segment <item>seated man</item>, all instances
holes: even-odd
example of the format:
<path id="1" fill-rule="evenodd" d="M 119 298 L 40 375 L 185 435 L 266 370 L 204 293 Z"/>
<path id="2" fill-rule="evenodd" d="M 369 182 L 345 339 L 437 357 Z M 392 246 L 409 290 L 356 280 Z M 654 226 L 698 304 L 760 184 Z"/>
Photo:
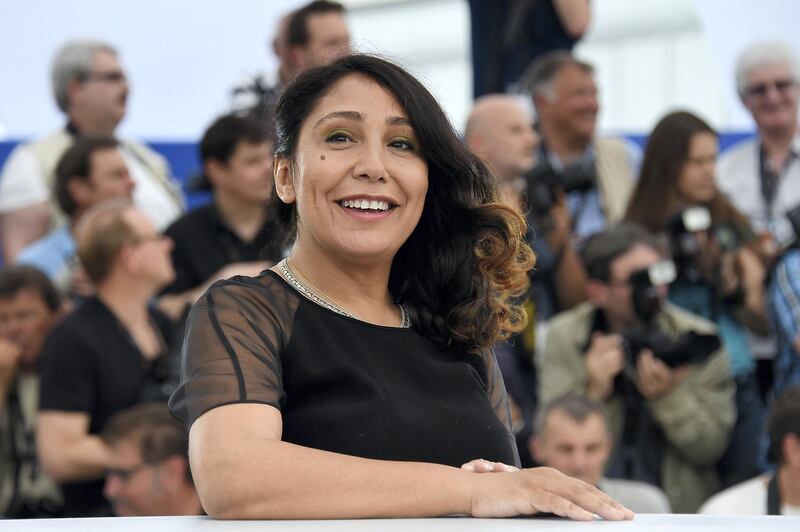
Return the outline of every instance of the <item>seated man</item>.
<path id="1" fill-rule="evenodd" d="M 89 299 L 53 328 L 43 347 L 40 366 L 41 390 L 37 451 L 44 471 L 62 485 L 67 516 L 93 516 L 110 514 L 110 509 L 102 496 L 103 476 L 110 463 L 109 451 L 99 436 L 112 414 L 147 400 L 165 400 L 172 391 L 169 380 L 171 363 L 171 326 L 168 318 L 147 306 L 154 295 L 174 278 L 170 257 L 171 241 L 157 233 L 147 218 L 126 200 L 118 199 L 98 205 L 86 214 L 77 230 L 78 252 L 89 277 L 97 286 L 97 296 Z"/>
<path id="2" fill-rule="evenodd" d="M 61 512 L 61 495 L 56 485 L 42 473 L 36 460 L 35 447 L 35 417 L 38 409 L 39 383 L 37 368 L 41 347 L 48 333 L 63 311 L 59 294 L 44 274 L 30 266 L 15 266 L 0 270 L 0 517 L 9 518 L 53 517 Z"/>
<path id="3" fill-rule="evenodd" d="M 65 126 L 41 139 L 21 144 L 12 151 L 3 167 L 0 179 L 0 241 L 5 262 L 13 265 L 19 251 L 61 224 L 62 216 L 52 198 L 55 168 L 64 153 L 81 136 L 113 136 L 125 116 L 130 86 L 116 50 L 108 43 L 89 40 L 74 40 L 66 43 L 58 50 L 52 62 L 51 81 L 55 102 L 64 114 Z M 179 189 L 171 177 L 166 160 L 147 146 L 130 140 L 120 142 L 120 152 L 137 188 L 133 199 L 160 231 L 170 223 L 183 211 L 183 199 Z"/>
<path id="4" fill-rule="evenodd" d="M 165 403 L 149 403 L 136 406 L 118 413 L 108 422 L 101 436 L 109 451 L 109 468 L 107 472 L 104 492 L 117 516 L 201 515 L 203 511 L 193 483 L 188 460 L 188 434 L 184 426 L 170 415 Z"/>
<path id="5" fill-rule="evenodd" d="M 199 298 L 211 284 L 220 279 L 240 275 L 254 276 L 282 257 L 275 225 L 268 222 L 267 205 L 271 191 L 273 142 L 266 131 L 254 122 L 245 118 L 230 115 L 219 118 L 207 129 L 201 142 L 200 151 L 204 172 L 199 186 L 213 190 L 213 201 L 208 205 L 186 214 L 167 229 L 166 234 L 174 243 L 172 258 L 176 274 L 175 280 L 166 290 L 159 307 L 174 319 L 179 318 L 185 309 Z"/>
<path id="6" fill-rule="evenodd" d="M 672 513 L 665 494 L 658 488 L 647 483 L 628 480 L 603 478 L 603 475 L 613 447 L 613 438 L 607 414 L 600 404 L 586 397 L 568 394 L 549 403 L 537 414 L 535 435 L 528 442 L 531 455 L 542 465 L 552 467 L 566 474 L 594 485 L 628 508 L 637 513 Z"/>
<path id="7" fill-rule="evenodd" d="M 771 457 L 777 462 L 778 468 L 773 474 L 757 477 L 732 487 L 714 496 L 699 511 L 705 514 L 789 515 L 800 516 L 800 386 L 793 386 L 786 389 L 775 401 L 771 409 L 767 429 L 769 436 Z"/>
<path id="8" fill-rule="evenodd" d="M 75 229 L 83 214 L 93 206 L 105 200 L 118 197 L 131 199 L 134 185 L 116 140 L 110 137 L 85 137 L 80 139 L 64 153 L 55 171 L 55 195 L 62 211 L 68 218 L 68 222 L 42 238 L 24 248 L 18 256 L 18 263 L 34 266 L 46 274 L 62 293 L 74 295 L 88 295 L 94 289 L 89 286 L 76 260 Z"/>
<path id="9" fill-rule="evenodd" d="M 545 403 L 566 394 L 586 396 L 603 403 L 610 415 L 615 450 L 608 468 L 608 476 L 645 481 L 662 488 L 675 512 L 693 513 L 706 498 L 720 489 L 715 464 L 726 448 L 735 417 L 734 388 L 725 352 L 715 340 L 713 324 L 666 303 L 665 298 L 671 263 L 664 263 L 656 240 L 639 225 L 622 224 L 593 236 L 587 242 L 582 256 L 589 279 L 587 288 L 588 302 L 557 316 L 552 321 L 545 349 L 538 368 L 540 400 Z M 677 342 L 688 342 L 694 357 L 669 361 L 671 367 L 654 354 L 658 344 L 660 352 L 672 351 Z M 680 357 L 691 352 L 688 348 L 678 350 Z"/>

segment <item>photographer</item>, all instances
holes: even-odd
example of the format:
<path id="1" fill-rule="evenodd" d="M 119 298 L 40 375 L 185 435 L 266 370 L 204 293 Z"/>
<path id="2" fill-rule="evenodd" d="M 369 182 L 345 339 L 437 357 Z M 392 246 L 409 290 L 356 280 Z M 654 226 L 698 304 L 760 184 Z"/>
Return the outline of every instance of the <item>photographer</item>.
<path id="1" fill-rule="evenodd" d="M 670 286 L 670 302 L 716 323 L 736 384 L 737 419 L 729 447 L 719 464 L 724 485 L 728 486 L 750 478 L 760 472 L 762 455 L 759 445 L 766 413 L 756 372 L 756 365 L 748 338 L 748 330 L 761 334 L 768 334 L 764 289 L 765 269 L 758 255 L 758 244 L 748 222 L 716 188 L 715 167 L 718 150 L 717 136 L 711 127 L 695 115 L 685 112 L 673 112 L 664 117 L 653 130 L 647 144 L 641 175 L 631 201 L 626 219 L 643 225 L 655 233 L 666 232 L 670 237 L 674 257 L 678 266 L 678 280 Z"/>
<path id="2" fill-rule="evenodd" d="M 633 224 L 622 224 L 590 237 L 582 254 L 589 279 L 587 291 L 589 302 L 553 318 L 542 359 L 538 368 L 540 401 L 544 403 L 568 393 L 587 396 L 604 403 L 609 412 L 615 441 L 615 451 L 607 472 L 608 476 L 647 481 L 662 488 L 668 496 L 673 510 L 679 513 L 694 512 L 706 498 L 720 489 L 715 464 L 726 446 L 735 415 L 733 400 L 734 390 L 724 350 L 698 350 L 692 344 L 680 351 L 673 347 L 686 339 L 715 333 L 713 324 L 664 302 L 666 288 L 653 274 L 664 265 L 657 240 L 641 227 Z M 626 349 L 634 332 L 642 330 L 647 323 L 656 327 L 660 336 L 673 344 L 667 350 L 653 344 L 650 349 Z M 663 351 L 677 352 L 683 359 L 658 358 Z M 650 279 L 648 284 L 638 282 L 643 277 Z M 643 319 L 644 306 L 650 314 Z"/>
<path id="3" fill-rule="evenodd" d="M 543 55 L 534 62 L 525 75 L 525 85 L 532 98 L 537 114 L 537 128 L 542 137 L 539 153 L 539 163 L 556 172 L 561 183 L 571 218 L 570 232 L 582 239 L 620 220 L 624 214 L 634 184 L 635 172 L 640 158 L 638 148 L 619 138 L 597 138 L 596 130 L 599 105 L 593 67 L 562 50 Z"/>

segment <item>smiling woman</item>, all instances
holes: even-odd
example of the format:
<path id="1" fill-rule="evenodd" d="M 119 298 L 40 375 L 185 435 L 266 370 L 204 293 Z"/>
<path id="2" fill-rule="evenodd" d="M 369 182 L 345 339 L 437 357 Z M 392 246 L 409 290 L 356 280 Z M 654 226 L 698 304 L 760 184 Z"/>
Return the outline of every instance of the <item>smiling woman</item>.
<path id="1" fill-rule="evenodd" d="M 489 346 L 524 325 L 524 315 L 511 300 L 525 290 L 533 256 L 524 241 L 525 223 L 518 213 L 496 202 L 488 170 L 461 144 L 436 101 L 418 81 L 397 66 L 375 57 L 354 55 L 300 75 L 280 99 L 275 117 L 278 135 L 272 207 L 293 245 L 289 257 L 257 278 L 236 278 L 213 286 L 191 313 L 185 345 L 182 384 L 169 403 L 174 414 L 190 426 L 190 458 L 197 489 L 207 513 L 216 518 L 329 518 L 431 516 L 465 513 L 477 516 L 506 516 L 549 511 L 579 519 L 631 517 L 625 510 L 592 487 L 550 470 L 516 470 L 517 459 L 503 382 Z"/>

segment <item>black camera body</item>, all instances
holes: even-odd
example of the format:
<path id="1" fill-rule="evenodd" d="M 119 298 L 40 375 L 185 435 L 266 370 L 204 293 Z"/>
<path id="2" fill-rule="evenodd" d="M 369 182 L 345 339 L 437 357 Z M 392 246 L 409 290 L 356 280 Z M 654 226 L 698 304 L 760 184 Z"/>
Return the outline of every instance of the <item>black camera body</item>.
<path id="1" fill-rule="evenodd" d="M 632 302 L 638 325 L 622 333 L 628 371 L 633 371 L 636 365 L 636 360 L 642 350 L 649 349 L 655 357 L 671 368 L 689 364 L 697 364 L 702 363 L 721 346 L 719 338 L 716 334 L 701 334 L 691 331 L 673 339 L 660 330 L 655 320 L 662 308 L 662 298 L 658 288 L 669 284 L 676 279 L 676 265 L 670 261 L 662 261 L 652 265 L 648 268 L 633 272 L 629 278 Z"/>
<path id="2" fill-rule="evenodd" d="M 722 252 L 735 252 L 741 247 L 742 243 L 738 233 L 733 227 L 727 224 L 714 224 L 709 210 L 703 206 L 690 206 L 676 213 L 668 220 L 667 229 L 670 240 L 671 253 L 677 269 L 677 276 L 692 281 L 699 280 L 702 276 L 697 266 L 697 260 L 702 250 L 701 234 L 708 241 L 718 246 Z"/>
<path id="3" fill-rule="evenodd" d="M 674 368 L 689 364 L 700 364 L 705 362 L 709 356 L 718 350 L 721 344 L 719 337 L 714 334 L 702 334 L 692 331 L 685 333 L 674 339 L 655 328 L 637 328 L 626 332 L 623 336 L 623 343 L 628 366 L 635 367 L 637 356 L 645 349 L 649 349 L 656 359 L 660 360 L 670 368 Z"/>
<path id="4" fill-rule="evenodd" d="M 786 212 L 785 216 L 788 220 L 794 232 L 795 237 L 791 243 L 786 248 L 800 248 L 800 203 Z"/>
<path id="5" fill-rule="evenodd" d="M 534 216 L 541 218 L 546 218 L 557 199 L 557 190 L 566 193 L 591 190 L 596 184 L 596 174 L 593 162 L 583 157 L 558 170 L 546 160 L 535 167 L 525 175 L 526 187 L 526 197 L 529 209 Z"/>

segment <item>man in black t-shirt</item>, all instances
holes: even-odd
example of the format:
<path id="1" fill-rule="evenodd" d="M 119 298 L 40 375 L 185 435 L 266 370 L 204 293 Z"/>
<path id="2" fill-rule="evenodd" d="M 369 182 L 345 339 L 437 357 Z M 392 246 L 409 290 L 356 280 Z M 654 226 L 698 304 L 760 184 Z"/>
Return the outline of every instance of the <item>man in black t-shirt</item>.
<path id="1" fill-rule="evenodd" d="M 42 350 L 40 366 L 41 387 L 37 450 L 44 471 L 62 485 L 67 517 L 109 515 L 110 509 L 102 496 L 103 476 L 110 463 L 108 450 L 98 435 L 112 414 L 147 400 L 164 400 L 172 391 L 169 380 L 171 334 L 169 320 L 160 313 L 148 308 L 148 303 L 156 293 L 175 277 L 170 258 L 171 241 L 157 233 L 146 217 L 126 200 L 113 200 L 98 205 L 88 212 L 77 229 L 78 253 L 89 276 L 97 288 L 97 296 L 89 299 L 53 329 Z"/>
<path id="2" fill-rule="evenodd" d="M 233 115 L 218 118 L 206 131 L 201 142 L 200 149 L 204 172 L 196 186 L 213 190 L 213 201 L 208 205 L 186 214 L 167 229 L 166 233 L 174 242 L 172 258 L 177 277 L 160 299 L 159 308 L 176 320 L 180 318 L 187 306 L 193 304 L 214 281 L 238 275 L 256 275 L 281 258 L 276 229 L 268 221 L 267 204 L 271 191 L 272 153 L 273 144 L 271 134 L 254 121 Z"/>

